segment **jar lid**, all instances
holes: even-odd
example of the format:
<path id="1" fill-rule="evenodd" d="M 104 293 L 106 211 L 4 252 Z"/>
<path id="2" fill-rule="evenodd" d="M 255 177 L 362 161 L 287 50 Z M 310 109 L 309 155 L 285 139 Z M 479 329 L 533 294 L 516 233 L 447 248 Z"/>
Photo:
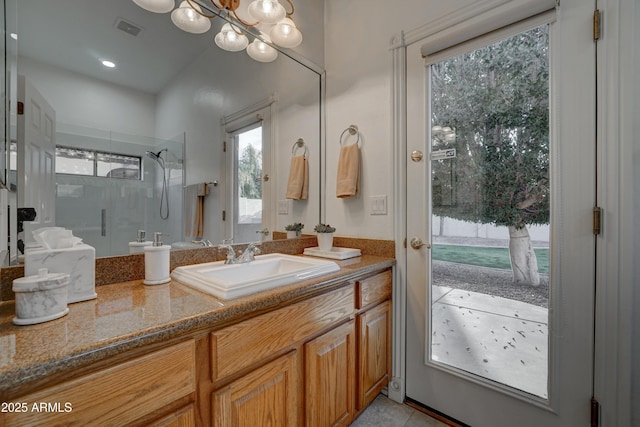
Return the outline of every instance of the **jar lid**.
<path id="1" fill-rule="evenodd" d="M 68 285 L 70 277 L 69 273 L 49 273 L 47 268 L 38 269 L 38 274 L 24 277 L 13 280 L 13 286 L 12 290 L 15 292 L 32 292 L 53 289 Z"/>

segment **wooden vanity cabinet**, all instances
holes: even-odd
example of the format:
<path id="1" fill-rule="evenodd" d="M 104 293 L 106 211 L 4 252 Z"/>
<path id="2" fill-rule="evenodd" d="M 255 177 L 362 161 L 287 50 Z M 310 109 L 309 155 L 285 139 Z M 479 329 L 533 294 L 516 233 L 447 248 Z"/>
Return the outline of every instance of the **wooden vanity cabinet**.
<path id="1" fill-rule="evenodd" d="M 24 402 L 28 407 L 27 412 L 13 412 L 0 414 L 0 426 L 8 426 L 119 425 L 150 425 L 151 420 L 162 418 L 154 426 L 184 426 L 195 425 L 195 416 L 192 405 L 183 407 L 194 399 L 195 383 L 195 340 L 188 340 L 87 375 L 49 387 L 14 400 L 16 402 Z M 41 403 L 55 405 L 41 408 L 32 406 Z"/>
<path id="2" fill-rule="evenodd" d="M 387 270 L 344 285 L 328 293 L 281 308 L 211 333 L 212 377 L 214 388 L 212 400 L 212 422 L 214 426 L 303 425 L 310 427 L 348 426 L 388 383 L 390 376 L 391 342 L 391 270 Z M 285 354 L 273 360 L 276 354 Z"/>
<path id="3" fill-rule="evenodd" d="M 391 270 L 383 272 L 361 280 L 357 282 L 357 300 L 356 304 L 359 310 L 356 318 L 358 335 L 358 389 L 357 408 L 359 412 L 368 406 L 371 402 L 389 382 L 391 371 L 391 303 L 392 283 Z"/>
<path id="4" fill-rule="evenodd" d="M 113 364 L 101 362 L 102 369 L 36 390 L 13 401 L 19 402 L 46 402 L 72 405 L 72 412 L 46 412 L 0 413 L 0 426 L 118 425 L 163 427 L 276 425 L 281 426 L 348 426 L 387 383 L 390 377 L 391 315 L 391 269 L 355 280 L 347 281 L 327 292 L 286 305 L 217 330 L 199 330 L 150 353 L 143 353 L 143 349 L 134 350 L 129 359 L 125 353 L 118 356 Z"/>

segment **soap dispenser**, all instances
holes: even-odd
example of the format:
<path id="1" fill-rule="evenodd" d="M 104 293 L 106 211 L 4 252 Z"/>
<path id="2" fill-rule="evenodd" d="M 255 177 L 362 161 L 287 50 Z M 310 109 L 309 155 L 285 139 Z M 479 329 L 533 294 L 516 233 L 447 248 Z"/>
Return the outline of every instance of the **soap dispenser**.
<path id="1" fill-rule="evenodd" d="M 163 245 L 162 240 L 163 233 L 155 232 L 152 246 L 144 246 L 145 266 L 145 278 L 143 283 L 146 285 L 154 285 L 166 283 L 170 281 L 170 253 L 171 245 Z"/>
<path id="2" fill-rule="evenodd" d="M 129 250 L 130 254 L 137 254 L 144 253 L 144 247 L 151 246 L 153 242 L 146 240 L 146 234 L 145 230 L 138 230 L 137 235 L 137 240 L 129 243 Z"/>

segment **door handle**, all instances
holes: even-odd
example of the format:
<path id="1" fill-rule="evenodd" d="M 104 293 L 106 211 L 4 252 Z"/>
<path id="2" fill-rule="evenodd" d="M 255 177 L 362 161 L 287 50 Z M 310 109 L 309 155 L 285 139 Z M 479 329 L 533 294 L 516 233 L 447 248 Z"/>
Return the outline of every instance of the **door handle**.
<path id="1" fill-rule="evenodd" d="M 428 249 L 431 249 L 431 245 L 432 244 L 423 242 L 422 239 L 421 239 L 417 237 L 413 237 L 410 242 L 411 247 L 416 250 L 418 250 L 422 247 L 424 246 Z"/>
<path id="2" fill-rule="evenodd" d="M 107 216 L 107 214 L 106 209 L 102 209 L 101 212 L 101 236 L 106 236 Z"/>

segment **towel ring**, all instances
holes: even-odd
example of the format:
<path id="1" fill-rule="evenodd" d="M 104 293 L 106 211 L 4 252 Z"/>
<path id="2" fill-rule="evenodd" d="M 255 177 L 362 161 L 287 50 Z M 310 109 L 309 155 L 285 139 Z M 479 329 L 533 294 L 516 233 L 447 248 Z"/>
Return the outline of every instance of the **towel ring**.
<path id="1" fill-rule="evenodd" d="M 304 142 L 305 141 L 301 138 L 300 138 L 293 144 L 292 149 L 292 155 L 295 155 L 296 150 L 299 148 L 304 148 L 304 151 L 303 156 L 306 156 L 308 152 L 308 149 Z"/>
<path id="2" fill-rule="evenodd" d="M 343 146 L 343 139 L 344 137 L 347 132 L 351 135 L 357 135 L 357 139 L 355 143 L 357 145 L 359 145 L 360 141 L 360 133 L 357 126 L 355 125 L 350 125 L 348 128 L 343 131 L 340 137 L 340 146 Z"/>

